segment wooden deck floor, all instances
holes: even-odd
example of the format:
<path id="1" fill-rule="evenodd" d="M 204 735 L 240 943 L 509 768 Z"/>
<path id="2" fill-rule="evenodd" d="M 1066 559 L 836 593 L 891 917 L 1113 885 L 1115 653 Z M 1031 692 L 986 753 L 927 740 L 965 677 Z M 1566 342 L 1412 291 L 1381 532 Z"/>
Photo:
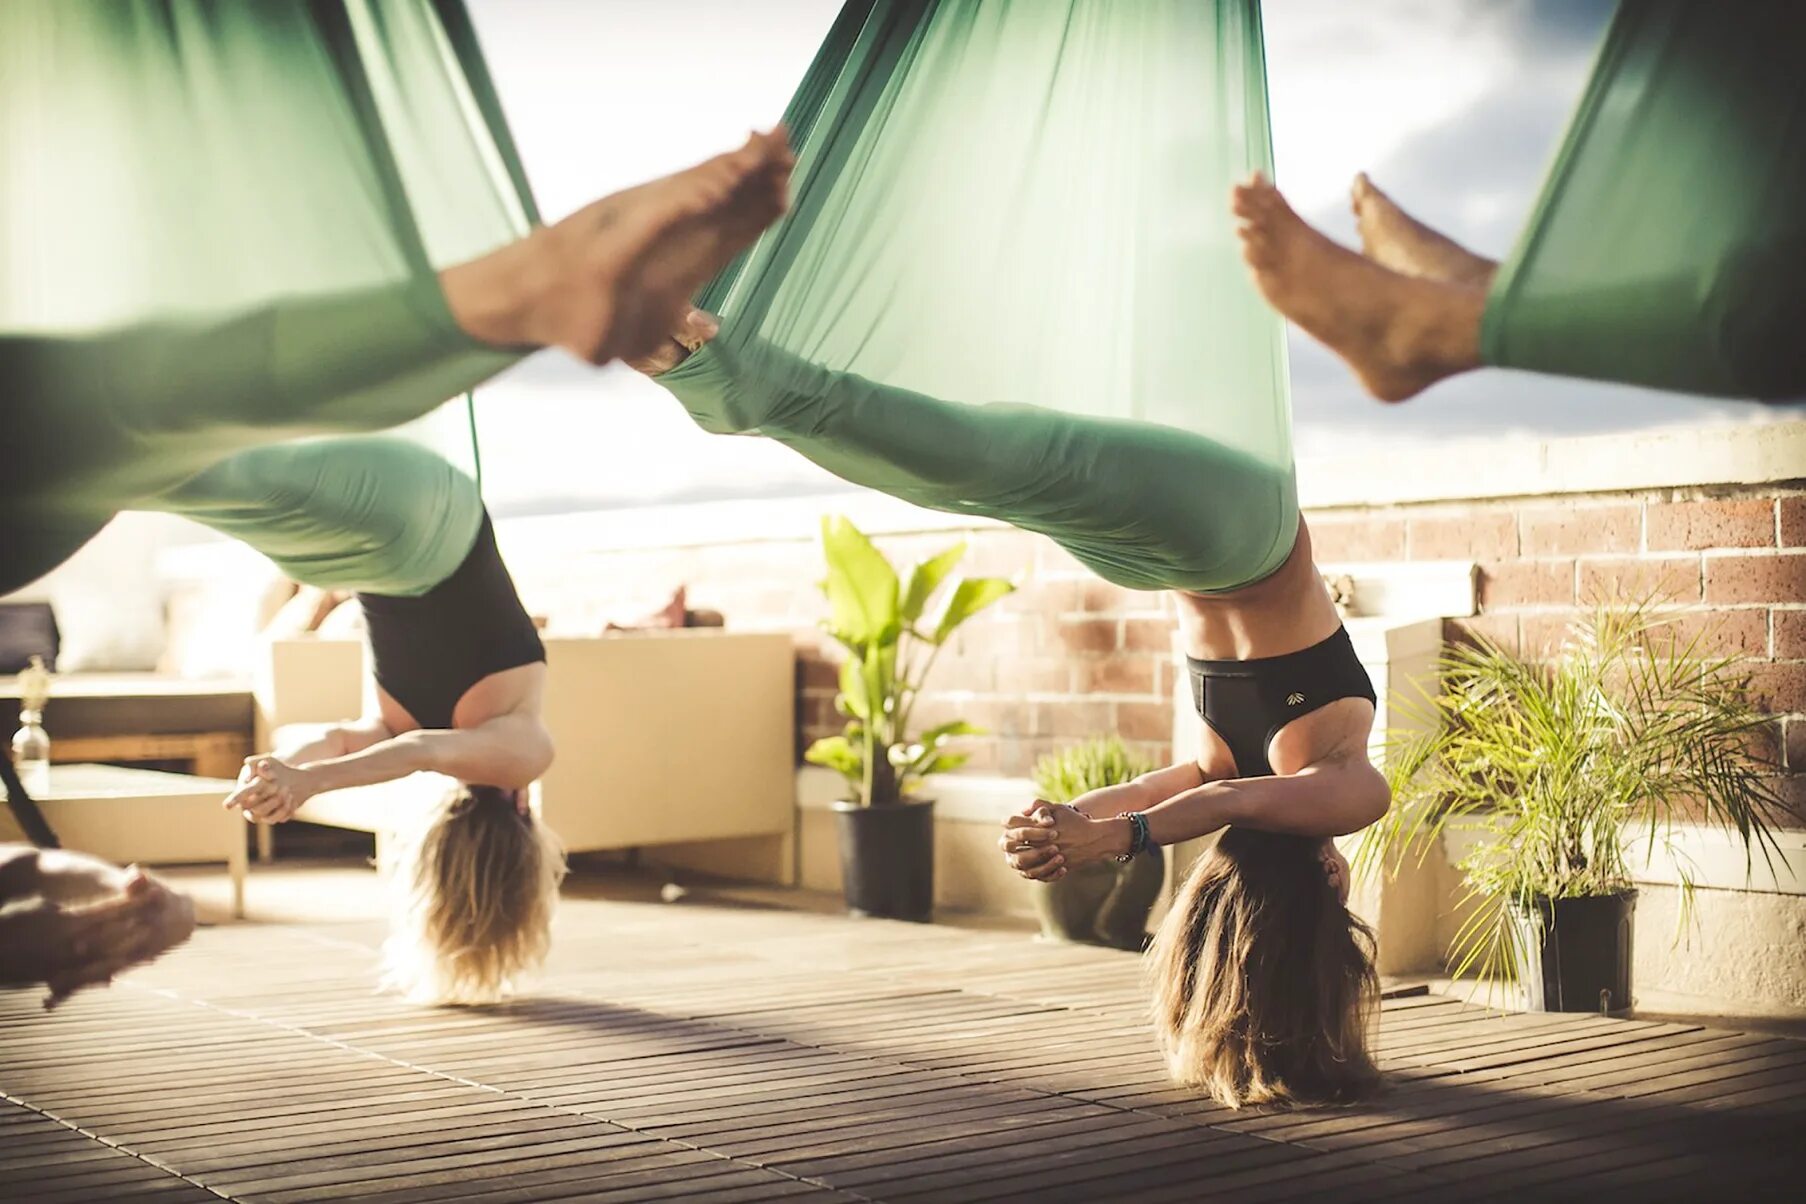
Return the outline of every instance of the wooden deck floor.
<path id="1" fill-rule="evenodd" d="M 203 931 L 187 950 L 46 1017 L 24 993 L 0 994 L 0 1200 L 57 1204 L 109 1200 L 375 1201 L 843 1201 L 1539 1200 L 1798 1199 L 1806 1116 L 1806 1042 L 1669 1023 L 1493 1014 L 1434 995 L 1388 1000 L 1381 1027 L 1390 1089 L 1368 1106 L 1331 1111 L 1234 1114 L 1170 1088 L 1151 1049 L 1134 957 L 967 929 L 893 924 L 766 908 L 577 901 L 563 910 L 553 971 L 533 999 L 493 1011 L 425 1011 L 371 994 L 374 924 L 242 925 Z"/>

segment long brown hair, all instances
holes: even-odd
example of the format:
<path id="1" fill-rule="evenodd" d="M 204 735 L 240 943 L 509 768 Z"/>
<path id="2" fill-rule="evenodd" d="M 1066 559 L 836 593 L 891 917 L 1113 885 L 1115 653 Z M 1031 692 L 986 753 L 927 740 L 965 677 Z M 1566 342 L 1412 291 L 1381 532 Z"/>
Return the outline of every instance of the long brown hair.
<path id="1" fill-rule="evenodd" d="M 550 945 L 550 926 L 565 868 L 564 851 L 555 834 L 530 813 L 517 808 L 514 792 L 486 786 L 462 786 L 445 799 L 418 840 L 409 845 L 396 870 L 400 893 L 392 934 L 385 946 L 383 985 L 420 1003 L 483 1004 L 501 1001 L 543 962 Z"/>
<path id="2" fill-rule="evenodd" d="M 1356 1099 L 1375 1085 L 1379 1077 L 1368 1050 L 1369 1028 L 1378 996 L 1373 932 L 1342 905 L 1322 866 L 1320 840 L 1232 828 L 1198 861 L 1156 935 L 1148 956 L 1156 1030 L 1173 1077 L 1230 1107 L 1269 1102 L 1328 1103 Z"/>

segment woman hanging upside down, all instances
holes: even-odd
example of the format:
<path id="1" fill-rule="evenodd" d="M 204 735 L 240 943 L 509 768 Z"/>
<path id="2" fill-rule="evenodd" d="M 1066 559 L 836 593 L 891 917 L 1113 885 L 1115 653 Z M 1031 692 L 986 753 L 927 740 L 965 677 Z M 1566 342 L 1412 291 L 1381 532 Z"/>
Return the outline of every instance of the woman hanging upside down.
<path id="1" fill-rule="evenodd" d="M 595 365 L 656 345 L 693 291 L 783 212 L 792 157 L 781 128 L 682 172 L 616 193 L 477 259 L 389 286 L 273 302 L 249 313 L 64 337 L 0 332 L 0 389 L 9 399 L 6 472 L 0 474 L 0 507 L 7 515 L 8 537 L 0 551 L 0 594 L 22 586 L 68 558 L 121 510 L 146 508 L 148 500 L 245 448 L 306 436 L 385 429 L 416 419 L 541 347 L 558 346 Z"/>
<path id="2" fill-rule="evenodd" d="M 491 522 L 471 479 L 422 447 L 399 439 L 363 437 L 285 445 L 244 452 L 155 500 L 155 508 L 195 519 L 258 548 L 292 577 L 318 587 L 354 590 L 365 615 L 376 691 L 376 712 L 352 723 L 279 731 L 274 754 L 247 758 L 238 788 L 224 803 L 256 823 L 289 821 L 314 796 L 431 771 L 458 781 L 398 870 L 407 895 L 386 953 L 386 984 L 424 1002 L 481 1003 L 497 1000 L 544 958 L 563 865 L 560 843 L 527 807 L 527 789 L 552 763 L 553 745 L 540 717 L 546 676 L 545 650 L 499 554 Z"/>
<path id="3" fill-rule="evenodd" d="M 1049 536 L 1106 580 L 1129 588 L 1173 591 L 1205 738 L 1201 757 L 1057 807 L 1040 804 L 1007 822 L 1001 845 L 1012 867 L 1031 879 L 1050 880 L 1083 865 L 1228 829 L 1187 885 L 1154 942 L 1160 981 L 1159 1027 L 1176 1076 L 1232 1105 L 1261 1099 L 1348 1099 L 1374 1080 L 1365 1020 L 1378 995 L 1371 932 L 1346 909 L 1349 868 L 1331 840 L 1379 820 L 1390 804 L 1389 787 L 1367 757 L 1376 697 L 1312 558 L 1309 534 L 1298 513 L 1292 475 L 1196 434 L 1146 423 L 1087 418 L 1026 405 L 953 404 L 810 364 L 694 311 L 661 353 L 629 363 L 656 377 L 707 431 L 771 437 L 847 480 L 938 510 L 994 518 Z"/>

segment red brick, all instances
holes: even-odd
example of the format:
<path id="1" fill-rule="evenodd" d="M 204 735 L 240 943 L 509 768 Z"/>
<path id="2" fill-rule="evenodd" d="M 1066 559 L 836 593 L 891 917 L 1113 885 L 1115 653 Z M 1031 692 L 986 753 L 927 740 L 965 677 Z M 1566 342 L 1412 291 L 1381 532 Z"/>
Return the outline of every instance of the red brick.
<path id="1" fill-rule="evenodd" d="M 1498 561 L 1511 559 L 1519 555 L 1519 536 L 1516 517 L 1512 513 L 1481 512 L 1465 515 L 1412 517 L 1407 519 L 1407 552 L 1411 560 L 1445 559 Z"/>
<path id="2" fill-rule="evenodd" d="M 1127 742 L 1131 752 L 1157 768 L 1169 766 L 1175 761 L 1170 739 L 1164 742 L 1148 741 L 1133 741 Z"/>
<path id="3" fill-rule="evenodd" d="M 1776 826 L 1793 829 L 1806 828 L 1806 773 L 1798 773 L 1773 779 L 1771 783 L 1780 799 L 1782 807 L 1790 813 Z"/>
<path id="4" fill-rule="evenodd" d="M 1702 655 L 1719 656 L 1738 654 L 1761 659 L 1769 657 L 1769 612 L 1761 607 L 1682 612 L 1670 618 L 1664 627 L 1682 646 L 1699 636 L 1698 650 Z"/>
<path id="5" fill-rule="evenodd" d="M 1109 734 L 1112 729 L 1112 704 L 1102 701 L 1070 699 L 1050 702 L 1037 702 L 1033 704 L 1032 730 L 1036 735 L 1058 737 L 1068 740 L 1085 739 Z"/>
<path id="6" fill-rule="evenodd" d="M 1806 662 L 1795 661 L 1760 664 L 1753 667 L 1750 675 L 1749 698 L 1759 708 L 1769 713 L 1782 714 L 1806 711 Z"/>
<path id="7" fill-rule="evenodd" d="M 1705 559 L 1705 598 L 1712 602 L 1781 603 L 1806 603 L 1806 552 L 1784 552 L 1773 555 L 1738 555 L 1710 556 Z"/>
<path id="8" fill-rule="evenodd" d="M 1395 518 L 1335 517 L 1311 519 L 1308 524 L 1313 554 L 1319 563 L 1347 561 L 1363 562 L 1401 560 L 1406 556 L 1406 529 L 1404 520 Z"/>
<path id="9" fill-rule="evenodd" d="M 1773 625 L 1773 654 L 1776 659 L 1806 659 L 1806 611 L 1790 610 L 1775 610 L 1771 612 Z"/>
<path id="10" fill-rule="evenodd" d="M 1150 652 L 1165 655 L 1171 654 L 1177 629 L 1176 619 L 1147 619 L 1137 618 L 1125 620 L 1123 630 L 1123 646 L 1126 650 Z"/>
<path id="11" fill-rule="evenodd" d="M 1039 760 L 1071 746 L 1075 742 L 1070 739 L 1039 738 L 1032 740 L 1006 742 L 1001 745 L 999 751 L 1000 772 L 1009 776 L 1025 777 L 1031 773 Z"/>
<path id="12" fill-rule="evenodd" d="M 1556 656 L 1570 640 L 1574 622 L 1580 612 L 1571 612 L 1562 614 L 1546 614 L 1524 615 L 1521 621 L 1521 655 L 1530 661 L 1548 660 Z"/>
<path id="13" fill-rule="evenodd" d="M 1700 600 L 1700 570 L 1697 556 L 1677 558 L 1605 558 L 1581 562 L 1577 598 L 1584 604 L 1623 604 L 1652 598 L 1661 602 L 1684 603 Z"/>
<path id="14" fill-rule="evenodd" d="M 1116 704 L 1116 731 L 1124 740 L 1171 741 L 1175 711 L 1169 702 L 1121 702 Z"/>
<path id="15" fill-rule="evenodd" d="M 985 734 L 1006 740 L 1022 738 L 1032 734 L 1031 704 L 1017 699 L 993 699 L 989 700 L 976 700 L 954 707 L 955 717 L 963 718 L 984 730 Z"/>
<path id="16" fill-rule="evenodd" d="M 1775 500 L 1766 498 L 1749 500 L 1699 501 L 1649 505 L 1647 512 L 1647 546 L 1650 551 L 1750 547 L 1773 547 L 1775 543 Z"/>
<path id="17" fill-rule="evenodd" d="M 973 655 L 942 655 L 935 663 L 929 683 L 936 691 L 957 690 L 988 692 L 996 687 L 998 662 L 994 657 L 977 653 Z"/>
<path id="18" fill-rule="evenodd" d="M 1155 661 L 1156 672 L 1155 695 L 1162 698 L 1170 698 L 1176 685 L 1176 666 L 1170 659 L 1158 658 Z"/>
<path id="19" fill-rule="evenodd" d="M 1448 643 L 1473 643 L 1478 636 L 1512 655 L 1520 653 L 1519 617 L 1514 614 L 1485 614 L 1465 618 L 1444 620 L 1444 641 Z"/>
<path id="20" fill-rule="evenodd" d="M 1566 505 L 1527 508 L 1519 514 L 1521 551 L 1524 556 L 1569 555 L 1579 553 L 1634 552 L 1640 549 L 1642 513 L 1638 504 L 1615 504 L 1611 505 Z"/>
<path id="21" fill-rule="evenodd" d="M 1076 663 L 1075 693 L 1152 695 L 1157 687 L 1154 658 L 1144 655 L 1118 655 L 1105 658 L 1091 658 Z"/>
<path id="22" fill-rule="evenodd" d="M 1082 610 L 1098 613 L 1116 613 L 1143 610 L 1150 604 L 1148 591 L 1131 590 L 1095 578 L 1083 583 L 1081 594 Z"/>
<path id="23" fill-rule="evenodd" d="M 962 769 L 967 772 L 994 774 L 1001 772 L 1000 757 L 1003 741 L 991 738 L 968 738 L 961 741 L 959 751 L 966 753 L 968 758 Z"/>
<path id="24" fill-rule="evenodd" d="M 1115 619 L 1083 619 L 1079 620 L 1060 620 L 1056 630 L 1056 638 L 1060 646 L 1075 652 L 1115 652 L 1119 646 L 1119 621 Z"/>
<path id="25" fill-rule="evenodd" d="M 1011 658 L 998 663 L 995 678 L 995 687 L 998 691 L 1011 694 L 1070 694 L 1075 662 L 1067 659 L 1043 658 Z"/>
<path id="26" fill-rule="evenodd" d="M 1783 497 L 1778 501 L 1780 545 L 1784 547 L 1797 547 L 1806 546 L 1806 496 Z"/>
<path id="27" fill-rule="evenodd" d="M 1791 718 L 1784 722 L 1783 744 L 1785 751 L 1785 763 L 1789 771 L 1797 774 L 1806 772 L 1806 718 Z"/>
<path id="28" fill-rule="evenodd" d="M 1575 600 L 1574 561 L 1546 561 L 1542 562 L 1510 562 L 1482 567 L 1479 588 L 1480 601 L 1483 608 L 1490 610 L 1500 607 L 1542 604 L 1570 604 Z"/>

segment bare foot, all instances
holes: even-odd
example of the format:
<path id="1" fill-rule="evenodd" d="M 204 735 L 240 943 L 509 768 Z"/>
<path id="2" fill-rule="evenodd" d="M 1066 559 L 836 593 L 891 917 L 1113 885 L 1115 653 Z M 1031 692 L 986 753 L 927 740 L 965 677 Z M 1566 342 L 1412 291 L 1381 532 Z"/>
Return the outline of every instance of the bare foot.
<path id="1" fill-rule="evenodd" d="M 683 171 L 606 197 L 502 250 L 439 274 L 453 317 L 472 338 L 501 347 L 558 346 L 591 363 L 648 354 L 662 345 L 691 295 L 785 210 L 793 158 L 783 129 L 751 136 L 743 147 Z"/>
<path id="2" fill-rule="evenodd" d="M 1447 376 L 1479 366 L 1478 335 L 1486 291 L 1474 287 L 1413 278 L 1390 270 L 1336 244 L 1302 221 L 1274 188 L 1259 175 L 1234 189 L 1232 202 L 1245 259 L 1263 296 L 1281 313 L 1344 358 L 1371 395 L 1385 401 L 1402 401 Z"/>
<path id="3" fill-rule="evenodd" d="M 637 371 L 655 377 L 674 368 L 719 332 L 719 323 L 710 315 L 693 307 L 688 309 L 681 320 L 670 327 L 658 345 L 648 353 L 626 357 L 625 363 Z"/>
<path id="4" fill-rule="evenodd" d="M 1363 173 L 1356 175 L 1351 190 L 1351 202 L 1365 254 L 1379 264 L 1406 275 L 1446 282 L 1490 286 L 1498 262 L 1479 256 L 1409 215 Z"/>

